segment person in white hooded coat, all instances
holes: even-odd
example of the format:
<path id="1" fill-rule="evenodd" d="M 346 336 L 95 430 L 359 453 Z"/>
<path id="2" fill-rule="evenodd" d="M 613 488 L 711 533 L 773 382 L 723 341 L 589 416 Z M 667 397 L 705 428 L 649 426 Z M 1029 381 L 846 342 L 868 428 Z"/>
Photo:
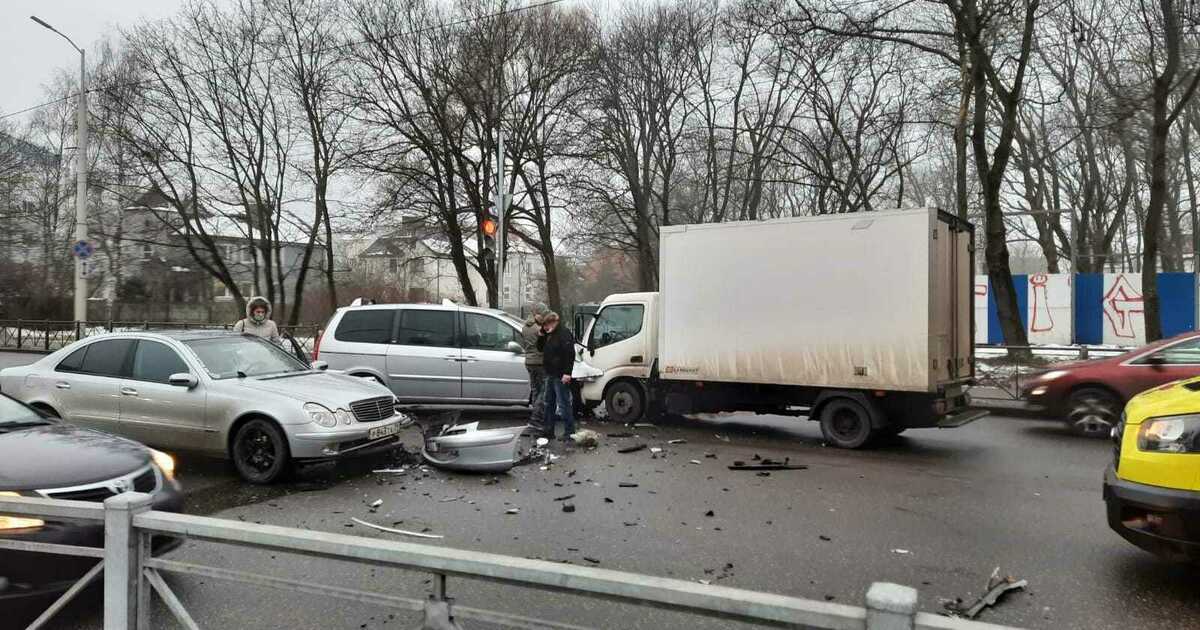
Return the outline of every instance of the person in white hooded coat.
<path id="1" fill-rule="evenodd" d="M 267 299 L 261 296 L 255 296 L 248 301 L 246 307 L 246 318 L 238 321 L 233 327 L 233 331 L 252 334 L 268 340 L 277 345 L 281 344 L 281 338 L 276 323 L 270 319 L 272 311 L 271 305 Z"/>

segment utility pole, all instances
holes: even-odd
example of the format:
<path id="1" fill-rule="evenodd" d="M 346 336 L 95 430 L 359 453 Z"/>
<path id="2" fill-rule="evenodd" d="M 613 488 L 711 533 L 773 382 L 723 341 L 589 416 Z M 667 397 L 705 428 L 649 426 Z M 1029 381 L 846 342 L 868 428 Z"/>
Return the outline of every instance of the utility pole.
<path id="1" fill-rule="evenodd" d="M 87 223 L 88 155 L 88 127 L 86 65 L 86 55 L 84 50 L 78 46 L 68 37 L 46 22 L 35 16 L 30 16 L 34 22 L 62 37 L 80 54 L 79 95 L 77 101 L 76 194 L 76 214 L 75 237 L 76 243 L 86 242 L 88 238 Z M 75 258 L 74 309 L 74 321 L 79 322 L 87 322 L 87 278 L 85 274 L 85 256 L 76 252 Z"/>
<path id="2" fill-rule="evenodd" d="M 501 127 L 497 132 L 497 150 L 495 196 L 495 205 L 498 225 L 496 241 L 496 272 L 497 304 L 500 309 L 504 308 L 505 267 L 507 196 L 505 192 L 504 163 L 505 158 L 503 131 Z"/>

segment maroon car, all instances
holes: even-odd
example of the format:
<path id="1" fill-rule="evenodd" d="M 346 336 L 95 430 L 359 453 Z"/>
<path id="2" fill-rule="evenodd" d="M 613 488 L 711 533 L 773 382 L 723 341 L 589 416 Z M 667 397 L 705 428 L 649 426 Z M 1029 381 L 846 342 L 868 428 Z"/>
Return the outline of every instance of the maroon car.
<path id="1" fill-rule="evenodd" d="M 1117 356 L 1087 361 L 1060 364 L 1034 375 L 1022 385 L 1021 397 L 1033 407 L 1065 420 L 1073 432 L 1088 436 L 1108 436 L 1112 427 L 1119 422 L 1125 402 L 1140 392 L 1176 380 L 1200 376 L 1200 332 L 1191 332 L 1159 341 Z"/>

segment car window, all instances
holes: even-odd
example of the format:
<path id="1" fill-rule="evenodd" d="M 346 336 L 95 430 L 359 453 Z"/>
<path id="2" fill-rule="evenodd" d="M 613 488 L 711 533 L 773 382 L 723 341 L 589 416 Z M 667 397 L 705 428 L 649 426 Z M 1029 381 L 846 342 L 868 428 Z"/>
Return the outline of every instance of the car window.
<path id="1" fill-rule="evenodd" d="M 591 348 L 599 348 L 628 339 L 636 335 L 641 331 L 644 309 L 644 305 L 614 305 L 606 307 L 600 311 L 592 328 L 591 341 Z"/>
<path id="2" fill-rule="evenodd" d="M 192 340 L 185 342 L 213 379 L 223 379 L 241 376 L 250 377 L 274 375 L 308 371 L 309 367 L 290 354 L 271 343 L 258 337 L 245 335 Z"/>
<path id="3" fill-rule="evenodd" d="M 115 339 L 96 342 L 89 345 L 88 351 L 83 360 L 81 372 L 92 375 L 107 376 L 123 376 L 128 355 L 134 345 L 135 341 L 131 339 Z"/>
<path id="4" fill-rule="evenodd" d="M 57 365 L 56 370 L 63 372 L 78 372 L 82 369 L 82 365 L 89 346 L 84 346 L 70 354 Z"/>
<path id="5" fill-rule="evenodd" d="M 450 347 L 454 346 L 454 312 L 441 310 L 404 310 L 401 314 L 401 319 L 397 343 L 404 345 L 410 345 Z"/>
<path id="6" fill-rule="evenodd" d="M 131 375 L 133 379 L 164 383 L 168 383 L 171 374 L 191 372 L 186 364 L 174 350 L 162 343 L 151 341 L 139 341 L 133 360 Z"/>
<path id="7" fill-rule="evenodd" d="M 389 309 L 371 309 L 365 310 L 348 311 L 342 316 L 334 335 L 335 340 L 349 342 L 386 344 L 391 342 L 395 310 Z"/>
<path id="8" fill-rule="evenodd" d="M 1151 354 L 1148 358 L 1156 359 L 1167 365 L 1200 365 L 1200 338 L 1195 338 L 1171 346 Z M 1141 362 L 1146 362 L 1145 358 Z"/>
<path id="9" fill-rule="evenodd" d="M 505 346 L 510 342 L 516 342 L 520 343 L 519 334 L 512 326 L 499 319 L 485 315 L 473 313 L 464 313 L 464 331 L 462 341 L 462 347 L 467 348 L 494 350 L 505 350 Z"/>

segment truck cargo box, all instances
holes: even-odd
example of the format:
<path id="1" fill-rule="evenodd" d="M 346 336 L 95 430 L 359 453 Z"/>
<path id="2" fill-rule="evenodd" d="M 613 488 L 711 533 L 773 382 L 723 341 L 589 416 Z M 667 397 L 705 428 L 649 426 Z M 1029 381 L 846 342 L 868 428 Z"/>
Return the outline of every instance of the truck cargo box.
<path id="1" fill-rule="evenodd" d="M 661 316 L 658 341 L 659 374 L 662 379 L 928 392 L 972 377 L 972 229 L 969 224 L 934 208 L 761 221 L 662 227 L 660 268 Z"/>

